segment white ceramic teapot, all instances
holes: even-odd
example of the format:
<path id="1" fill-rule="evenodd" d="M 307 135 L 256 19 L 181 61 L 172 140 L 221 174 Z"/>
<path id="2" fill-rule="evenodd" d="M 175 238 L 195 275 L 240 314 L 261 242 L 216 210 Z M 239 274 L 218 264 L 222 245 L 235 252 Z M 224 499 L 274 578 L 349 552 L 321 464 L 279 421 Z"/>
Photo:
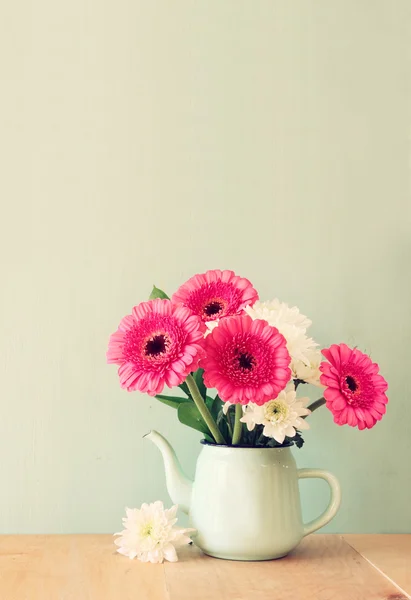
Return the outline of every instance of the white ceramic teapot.
<path id="1" fill-rule="evenodd" d="M 237 447 L 202 443 L 203 447 L 197 461 L 195 481 L 191 481 L 183 474 L 175 453 L 169 443 L 158 433 L 154 431 L 144 436 L 160 448 L 164 460 L 167 488 L 172 501 L 180 506 L 183 511 L 189 514 L 190 526 L 197 530 L 197 534 L 192 541 L 208 555 L 220 558 L 245 561 L 274 559 L 285 556 L 298 545 L 302 538 L 327 524 L 337 513 L 341 499 L 340 486 L 335 476 L 328 472 L 316 469 L 297 469 L 290 445 L 277 448 Z M 298 480 L 304 478 L 321 478 L 327 481 L 331 489 L 331 497 L 328 507 L 321 516 L 305 525 L 302 521 Z"/>

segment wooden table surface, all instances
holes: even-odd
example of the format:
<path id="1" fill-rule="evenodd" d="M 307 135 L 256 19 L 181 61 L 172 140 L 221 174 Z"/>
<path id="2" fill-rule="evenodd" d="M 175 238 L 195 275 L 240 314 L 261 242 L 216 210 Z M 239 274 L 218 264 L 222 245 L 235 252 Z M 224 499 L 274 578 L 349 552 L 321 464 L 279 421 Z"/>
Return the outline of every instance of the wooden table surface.
<path id="1" fill-rule="evenodd" d="M 2 535 L 0 539 L 0 600 L 328 600 L 403 600 L 411 598 L 411 535 L 312 535 L 306 538 L 295 551 L 286 558 L 275 561 L 252 563 L 226 561 L 206 557 L 193 545 L 180 551 L 180 561 L 176 563 L 146 564 L 131 560 L 116 553 L 112 535 L 31 535 L 12 536 Z"/>

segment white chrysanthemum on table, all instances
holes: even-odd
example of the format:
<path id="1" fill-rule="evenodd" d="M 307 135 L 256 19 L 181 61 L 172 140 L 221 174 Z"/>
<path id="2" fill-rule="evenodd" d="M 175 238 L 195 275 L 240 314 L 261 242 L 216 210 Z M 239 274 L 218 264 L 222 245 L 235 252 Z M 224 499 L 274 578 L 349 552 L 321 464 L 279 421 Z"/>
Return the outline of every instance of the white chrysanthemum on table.
<path id="1" fill-rule="evenodd" d="M 301 398 L 297 399 L 295 390 L 290 389 L 288 390 L 283 390 L 276 399 L 270 401 L 261 406 L 251 403 L 246 406 L 245 413 L 240 421 L 246 423 L 248 430 L 252 431 L 256 425 L 264 425 L 263 434 L 267 437 L 274 438 L 279 444 L 283 443 L 286 436 L 293 438 L 296 434 L 296 430 L 310 429 L 308 423 L 301 417 L 309 415 L 311 411 L 306 406 L 309 400 L 308 398 Z"/>
<path id="2" fill-rule="evenodd" d="M 132 559 L 137 557 L 141 562 L 161 563 L 165 560 L 175 563 L 178 559 L 176 548 L 189 544 L 191 540 L 187 534 L 192 534 L 196 530 L 173 527 L 177 521 L 176 514 L 179 506 L 174 506 L 170 509 L 165 510 L 162 502 L 158 501 L 150 504 L 143 504 L 140 509 L 126 509 L 126 515 L 123 519 L 124 531 L 114 534 L 120 537 L 114 541 L 118 548 L 117 552 Z"/>
<path id="3" fill-rule="evenodd" d="M 312 323 L 305 315 L 301 314 L 297 307 L 289 307 L 286 303 L 280 302 L 277 298 L 271 301 L 264 302 L 256 301 L 253 306 L 244 307 L 245 312 L 254 319 L 262 319 L 268 322 L 269 325 L 276 327 L 285 338 L 287 343 L 287 348 L 293 362 L 301 362 L 306 365 L 310 365 L 310 354 L 317 348 L 318 344 L 311 338 L 306 335 L 306 332 Z"/>

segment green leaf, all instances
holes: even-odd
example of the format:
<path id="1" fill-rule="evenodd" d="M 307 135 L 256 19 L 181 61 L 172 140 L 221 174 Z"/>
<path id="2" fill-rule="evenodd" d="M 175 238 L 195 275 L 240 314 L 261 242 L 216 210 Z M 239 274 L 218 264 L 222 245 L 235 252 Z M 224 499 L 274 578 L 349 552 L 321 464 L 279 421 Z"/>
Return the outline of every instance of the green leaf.
<path id="1" fill-rule="evenodd" d="M 191 400 L 191 394 L 189 390 L 188 385 L 184 382 L 178 386 Z"/>
<path id="2" fill-rule="evenodd" d="M 215 421 L 217 419 L 222 408 L 224 404 L 224 402 L 220 399 L 218 395 L 214 398 L 214 399 L 208 396 L 206 396 L 206 403 Z"/>
<path id="3" fill-rule="evenodd" d="M 188 398 L 184 398 L 176 397 L 161 395 L 156 395 L 155 397 L 163 403 L 174 408 L 178 409 L 181 403 L 191 403 L 191 400 Z"/>
<path id="4" fill-rule="evenodd" d="M 193 373 L 193 377 L 196 383 L 202 397 L 204 399 L 206 395 L 206 387 L 204 383 L 203 378 L 204 369 L 199 368 L 201 369 L 199 369 Z"/>
<path id="5" fill-rule="evenodd" d="M 181 402 L 178 408 L 178 418 L 180 422 L 196 430 L 208 435 L 208 436 L 212 437 L 211 433 L 202 418 L 197 408 L 194 403 L 188 402 Z"/>
<path id="6" fill-rule="evenodd" d="M 165 299 L 169 299 L 168 295 L 165 292 L 158 288 L 154 285 L 151 293 L 149 297 L 149 300 L 158 299 L 156 298 Z"/>
<path id="7" fill-rule="evenodd" d="M 203 398 L 205 398 L 207 390 L 204 383 L 203 378 L 204 369 L 199 369 L 193 373 L 193 377 L 196 383 Z M 178 386 L 191 400 L 192 398 L 191 393 L 188 387 L 187 383 L 184 382 Z"/>
<path id="8" fill-rule="evenodd" d="M 302 448 L 302 447 L 304 444 L 304 440 L 302 437 L 301 433 L 300 433 L 297 431 L 295 436 L 293 438 L 289 438 L 288 437 L 289 441 L 295 442 L 294 443 L 298 448 Z"/>

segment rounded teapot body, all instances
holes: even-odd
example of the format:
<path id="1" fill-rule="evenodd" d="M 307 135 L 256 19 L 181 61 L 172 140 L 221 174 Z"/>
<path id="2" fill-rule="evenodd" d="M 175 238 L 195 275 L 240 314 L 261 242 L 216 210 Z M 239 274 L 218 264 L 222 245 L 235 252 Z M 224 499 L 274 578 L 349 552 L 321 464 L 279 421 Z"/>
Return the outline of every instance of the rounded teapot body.
<path id="1" fill-rule="evenodd" d="M 191 525 L 198 531 L 194 541 L 204 552 L 216 557 L 237 560 L 267 560 L 284 556 L 297 546 L 301 538 L 323 527 L 336 515 L 341 501 L 341 493 L 338 481 L 332 473 L 318 469 L 298 469 L 289 447 L 271 448 L 242 447 L 204 444 L 197 462 L 195 482 L 191 482 L 183 473 L 174 451 L 167 440 L 156 431 L 151 431 L 146 437 L 158 447 L 163 457 L 168 491 L 173 502 L 180 505 L 181 510 L 189 513 Z M 328 482 L 331 492 L 328 507 L 319 517 L 306 524 L 302 524 L 298 479 L 321 478 Z"/>
<path id="2" fill-rule="evenodd" d="M 229 447 L 205 444 L 198 459 L 190 506 L 190 525 L 198 531 L 192 541 L 208 555 L 235 560 L 267 560 L 284 556 L 297 546 L 305 533 L 302 521 L 298 481 L 298 473 L 295 461 L 289 447 L 275 448 L 257 448 Z"/>

